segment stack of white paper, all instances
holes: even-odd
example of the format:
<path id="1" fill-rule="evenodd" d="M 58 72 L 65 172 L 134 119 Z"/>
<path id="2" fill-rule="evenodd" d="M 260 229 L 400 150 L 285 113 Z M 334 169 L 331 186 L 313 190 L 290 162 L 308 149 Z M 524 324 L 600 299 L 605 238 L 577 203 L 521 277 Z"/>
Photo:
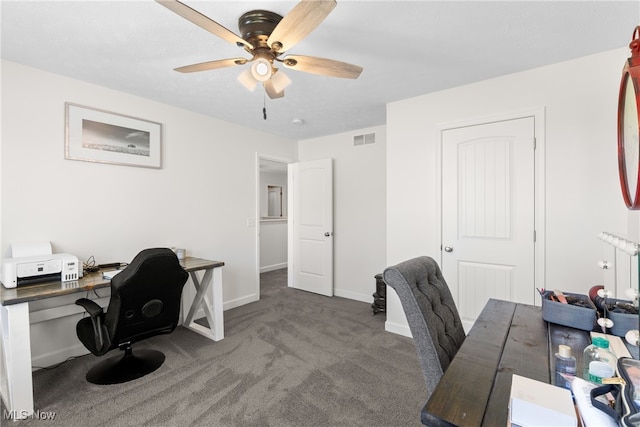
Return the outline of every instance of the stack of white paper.
<path id="1" fill-rule="evenodd" d="M 577 427 L 577 418 L 570 390 L 514 374 L 512 378 L 510 405 L 511 425 L 522 427 Z"/>

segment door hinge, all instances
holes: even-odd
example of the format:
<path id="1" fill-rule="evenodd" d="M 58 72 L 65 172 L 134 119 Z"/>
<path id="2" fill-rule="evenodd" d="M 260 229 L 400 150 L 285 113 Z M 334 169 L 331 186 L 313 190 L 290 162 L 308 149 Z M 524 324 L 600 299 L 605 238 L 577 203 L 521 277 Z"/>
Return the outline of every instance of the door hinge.
<path id="1" fill-rule="evenodd" d="M 535 151 L 537 147 L 537 141 L 535 137 L 533 139 L 533 150 Z"/>
<path id="2" fill-rule="evenodd" d="M 536 230 L 533 230 L 533 242 L 535 243 L 537 240 L 537 235 Z"/>

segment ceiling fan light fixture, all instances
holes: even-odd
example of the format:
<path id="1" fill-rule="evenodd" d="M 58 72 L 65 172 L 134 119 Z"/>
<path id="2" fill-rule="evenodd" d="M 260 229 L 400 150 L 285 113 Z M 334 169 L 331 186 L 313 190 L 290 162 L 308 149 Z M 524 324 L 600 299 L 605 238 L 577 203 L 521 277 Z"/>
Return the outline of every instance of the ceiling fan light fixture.
<path id="1" fill-rule="evenodd" d="M 270 62 L 266 59 L 262 58 L 257 58 L 251 66 L 250 70 L 252 75 L 254 79 L 260 82 L 264 82 L 270 79 L 272 75 L 272 66 Z"/>
<path id="2" fill-rule="evenodd" d="M 237 77 L 238 81 L 250 91 L 254 91 L 256 86 L 258 82 L 253 76 L 250 69 L 248 69 L 244 71 Z"/>
<path id="3" fill-rule="evenodd" d="M 274 81 L 270 80 L 263 84 L 265 91 L 267 94 L 271 99 L 275 99 L 282 98 L 284 95 L 284 89 L 280 91 L 277 91 L 274 87 L 273 82 Z"/>
<path id="4" fill-rule="evenodd" d="M 271 78 L 270 81 L 272 85 L 275 92 L 282 92 L 291 82 L 290 78 L 280 70 L 276 69 Z"/>

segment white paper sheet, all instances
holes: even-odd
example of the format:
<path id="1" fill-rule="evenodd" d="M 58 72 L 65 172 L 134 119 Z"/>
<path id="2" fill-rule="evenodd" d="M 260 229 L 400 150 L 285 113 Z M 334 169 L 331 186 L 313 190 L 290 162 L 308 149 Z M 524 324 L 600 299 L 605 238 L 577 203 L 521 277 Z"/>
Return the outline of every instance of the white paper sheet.
<path id="1" fill-rule="evenodd" d="M 623 357 L 632 357 L 624 343 L 621 338 L 613 335 L 600 333 L 596 332 L 591 332 L 591 338 L 597 337 L 601 337 L 607 339 L 610 344 L 610 349 L 618 358 Z"/>
<path id="2" fill-rule="evenodd" d="M 584 427 L 618 427 L 617 421 L 602 411 L 592 406 L 590 394 L 591 389 L 597 387 L 598 385 L 584 380 L 576 376 L 572 383 L 572 390 L 575 398 L 575 402 L 579 412 Z"/>
<path id="3" fill-rule="evenodd" d="M 48 241 L 37 241 L 33 242 L 19 242 L 11 244 L 11 258 L 18 258 L 35 256 L 44 255 L 52 255 L 52 250 L 51 243 Z"/>

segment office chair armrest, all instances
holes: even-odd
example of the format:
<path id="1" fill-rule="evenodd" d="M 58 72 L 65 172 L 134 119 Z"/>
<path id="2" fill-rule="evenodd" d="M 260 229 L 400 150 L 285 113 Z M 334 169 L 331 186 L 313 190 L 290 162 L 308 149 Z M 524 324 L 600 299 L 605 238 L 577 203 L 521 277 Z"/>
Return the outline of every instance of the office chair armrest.
<path id="1" fill-rule="evenodd" d="M 86 298 L 82 298 L 75 301 L 75 304 L 83 307 L 88 314 L 93 318 L 97 317 L 103 314 L 103 308 L 95 302 Z"/>
<path id="2" fill-rule="evenodd" d="M 103 323 L 103 319 L 104 313 L 102 307 L 93 301 L 85 298 L 76 300 L 75 304 L 83 307 L 90 316 L 93 328 L 96 345 L 96 349 L 98 352 L 102 352 L 109 348 L 111 342 Z"/>

